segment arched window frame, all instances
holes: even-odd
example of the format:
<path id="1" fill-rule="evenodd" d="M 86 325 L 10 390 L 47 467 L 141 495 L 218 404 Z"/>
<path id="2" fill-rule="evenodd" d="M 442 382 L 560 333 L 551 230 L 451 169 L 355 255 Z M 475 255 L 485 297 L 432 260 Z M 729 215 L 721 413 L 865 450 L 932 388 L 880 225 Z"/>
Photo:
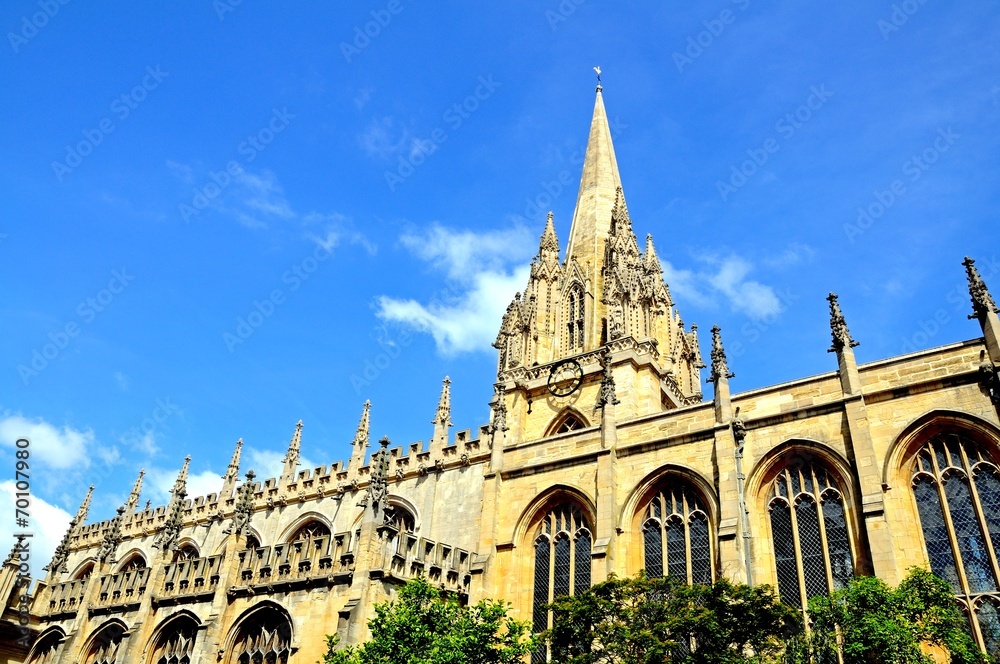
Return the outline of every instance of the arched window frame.
<path id="1" fill-rule="evenodd" d="M 125 654 L 122 650 L 122 642 L 125 637 L 126 627 L 120 622 L 115 620 L 101 626 L 96 630 L 88 641 L 83 660 L 83 664 L 114 664 L 125 659 Z"/>
<path id="2" fill-rule="evenodd" d="M 670 475 L 656 484 L 657 489 L 645 500 L 640 513 L 639 531 L 642 539 L 643 563 L 647 575 L 653 577 L 672 575 L 687 583 L 711 583 L 716 577 L 716 556 L 717 546 L 713 521 L 706 502 L 699 492 L 680 476 Z M 697 533 L 703 524 L 704 536 Z"/>
<path id="3" fill-rule="evenodd" d="M 592 585 L 592 569 L 591 556 L 593 545 L 593 530 L 585 512 L 575 502 L 567 501 L 559 503 L 547 510 L 534 526 L 532 612 L 533 631 L 541 632 L 551 627 L 551 612 L 546 608 L 557 596 L 581 594 Z M 532 654 L 531 661 L 537 663 L 547 661 L 547 647 L 543 645 Z"/>
<path id="4" fill-rule="evenodd" d="M 904 467 L 908 469 L 913 503 L 920 527 L 920 534 L 931 570 L 951 584 L 957 600 L 968 616 L 974 638 L 991 656 L 1000 654 L 1000 567 L 997 555 L 1000 545 L 1000 469 L 996 461 L 995 444 L 957 428 L 938 428 L 913 446 L 909 461 Z M 993 476 L 993 481 L 988 483 L 987 476 Z"/>
<path id="5" fill-rule="evenodd" d="M 584 344 L 585 322 L 585 294 L 581 284 L 575 282 L 567 291 L 567 351 L 583 350 Z"/>
<path id="6" fill-rule="evenodd" d="M 56 661 L 59 654 L 59 649 L 66 636 L 61 628 L 55 627 L 43 632 L 32 647 L 27 660 L 28 664 L 51 664 Z"/>
<path id="7" fill-rule="evenodd" d="M 295 643 L 292 622 L 286 611 L 271 602 L 266 602 L 255 607 L 243 615 L 234 626 L 227 641 L 226 652 L 226 664 L 287 664 L 289 658 L 296 648 Z"/>
<path id="8" fill-rule="evenodd" d="M 827 594 L 844 586 L 855 573 L 858 559 L 849 511 L 850 502 L 840 478 L 818 460 L 804 463 L 782 465 L 770 481 L 767 506 L 778 590 L 782 601 L 805 612 L 811 596 Z M 836 558 L 831 551 L 831 541 L 840 543 Z"/>
<path id="9" fill-rule="evenodd" d="M 296 528 L 294 532 L 288 537 L 287 542 L 309 541 L 325 537 L 330 537 L 332 533 L 328 525 L 317 519 L 309 519 Z"/>
<path id="10" fill-rule="evenodd" d="M 116 571 L 121 572 L 136 571 L 144 569 L 148 566 L 145 556 L 139 551 L 134 551 L 134 552 L 126 555 L 123 559 L 123 561 Z"/>
<path id="11" fill-rule="evenodd" d="M 147 664 L 189 664 L 192 659 L 198 635 L 199 625 L 198 621 L 188 612 L 183 612 L 167 619 L 154 634 Z"/>

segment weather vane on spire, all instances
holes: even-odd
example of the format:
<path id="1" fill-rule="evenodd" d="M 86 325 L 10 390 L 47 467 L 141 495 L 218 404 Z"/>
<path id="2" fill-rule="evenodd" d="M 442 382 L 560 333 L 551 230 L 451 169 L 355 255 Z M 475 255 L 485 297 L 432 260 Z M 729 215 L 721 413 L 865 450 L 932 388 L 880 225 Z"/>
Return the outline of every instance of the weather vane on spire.
<path id="1" fill-rule="evenodd" d="M 596 66 L 593 68 L 597 75 L 598 85 L 598 89 L 602 88 L 601 87 L 601 70 L 600 66 Z"/>

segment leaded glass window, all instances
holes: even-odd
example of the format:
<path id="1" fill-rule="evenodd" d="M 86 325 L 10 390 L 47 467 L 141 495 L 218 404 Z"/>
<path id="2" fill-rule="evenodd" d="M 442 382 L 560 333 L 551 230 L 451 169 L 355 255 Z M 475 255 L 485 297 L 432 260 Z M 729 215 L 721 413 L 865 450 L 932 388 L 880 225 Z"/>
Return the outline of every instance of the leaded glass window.
<path id="1" fill-rule="evenodd" d="M 568 350 L 583 349 L 584 339 L 584 295 L 581 287 L 578 285 L 571 288 L 568 299 L 568 315 L 567 319 L 568 339 Z"/>
<path id="2" fill-rule="evenodd" d="M 319 521 L 311 520 L 300 527 L 289 539 L 290 542 L 301 541 L 307 541 L 330 536 L 330 531 L 328 527 Z"/>
<path id="3" fill-rule="evenodd" d="M 99 630 L 92 639 L 85 660 L 85 664 L 115 664 L 120 658 L 124 660 L 125 653 L 120 653 L 120 648 L 124 633 L 124 629 L 120 624 L 112 623 Z"/>
<path id="4" fill-rule="evenodd" d="M 654 495 L 645 509 L 643 524 L 644 562 L 647 575 L 651 577 L 662 576 L 664 572 L 688 583 L 711 583 L 714 577 L 712 547 L 708 516 L 703 504 L 697 494 L 679 482 L 661 490 Z"/>
<path id="5" fill-rule="evenodd" d="M 1000 621 L 997 610 L 1000 599 L 997 582 L 1000 575 L 996 553 L 1000 540 L 1000 478 L 997 467 L 981 447 L 963 436 L 953 433 L 942 433 L 929 440 L 917 453 L 913 461 L 911 483 L 931 570 L 950 583 L 961 605 L 970 612 L 973 634 L 980 643 L 991 655 L 1000 651 Z"/>
<path id="6" fill-rule="evenodd" d="M 34 647 L 33 655 L 28 664 L 50 664 L 56 660 L 58 649 L 62 639 L 62 635 L 57 631 L 51 631 L 39 640 Z"/>
<path id="7" fill-rule="evenodd" d="M 532 624 L 534 632 L 542 632 L 549 628 L 549 613 L 546 606 L 559 596 L 582 593 L 591 586 L 591 559 L 592 537 L 590 527 L 581 510 L 572 504 L 563 504 L 549 512 L 540 522 L 534 542 L 534 553 L 535 557 Z M 546 649 L 543 644 L 532 655 L 532 662 L 546 662 Z"/>
<path id="8" fill-rule="evenodd" d="M 772 483 L 769 499 L 769 510 L 779 594 L 785 604 L 805 610 L 809 597 L 827 594 L 846 585 L 855 572 L 843 496 L 830 474 L 820 466 L 813 464 L 786 467 L 779 472 Z"/>
<path id="9" fill-rule="evenodd" d="M 186 618 L 181 618 L 173 621 L 161 634 L 156 643 L 151 661 L 152 664 L 190 664 L 197 634 L 197 626 L 193 620 Z"/>
<path id="10" fill-rule="evenodd" d="M 271 607 L 259 611 L 241 625 L 235 642 L 230 664 L 287 664 L 291 646 L 291 628 L 286 617 Z"/>

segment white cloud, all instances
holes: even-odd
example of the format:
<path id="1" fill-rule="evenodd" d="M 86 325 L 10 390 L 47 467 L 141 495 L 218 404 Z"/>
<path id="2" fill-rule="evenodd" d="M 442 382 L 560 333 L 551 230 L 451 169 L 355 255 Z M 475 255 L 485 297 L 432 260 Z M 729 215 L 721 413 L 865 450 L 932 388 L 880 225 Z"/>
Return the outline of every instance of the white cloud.
<path id="1" fill-rule="evenodd" d="M 9 415 L 0 419 L 0 445 L 14 449 L 18 439 L 23 438 L 30 440 L 30 452 L 32 457 L 43 465 L 55 469 L 63 470 L 89 466 L 92 454 L 97 453 L 104 455 L 110 454 L 108 450 L 99 448 L 95 443 L 95 436 L 92 430 L 82 431 L 64 425 L 61 429 L 39 418 L 34 420 L 18 415 Z"/>
<path id="2" fill-rule="evenodd" d="M 30 520 L 29 527 L 12 529 L 12 533 L 31 533 L 32 537 L 28 539 L 30 572 L 33 579 L 38 579 L 45 575 L 42 569 L 49 561 L 67 529 L 71 516 L 68 512 L 44 500 L 36 495 L 32 495 L 29 510 Z M 0 524 L 15 524 L 16 510 L 15 500 L 16 486 L 14 480 L 0 481 Z M 2 549 L 0 555 L 5 557 L 9 553 L 9 549 Z M 4 537 L 4 545 L 13 544 L 12 540 Z"/>
<path id="3" fill-rule="evenodd" d="M 661 259 L 665 279 L 678 300 L 682 303 L 686 301 L 702 307 L 713 306 L 720 297 L 724 299 L 732 310 L 740 312 L 752 318 L 757 319 L 778 314 L 782 309 L 781 301 L 772 287 L 746 277 L 755 269 L 751 261 L 735 255 L 723 257 L 704 256 L 699 259 L 704 266 L 697 271 L 677 269 L 669 262 Z"/>
<path id="4" fill-rule="evenodd" d="M 382 320 L 398 323 L 433 336 L 439 352 L 447 355 L 475 351 L 493 352 L 491 347 L 504 312 L 515 293 L 523 287 L 528 277 L 528 261 L 533 254 L 535 239 L 530 231 L 518 224 L 510 228 L 479 233 L 468 230 L 455 230 L 433 223 L 428 229 L 405 232 L 399 241 L 414 255 L 447 275 L 453 282 L 452 291 L 448 296 L 425 303 L 383 295 L 377 299 L 377 314 Z"/>
<path id="5" fill-rule="evenodd" d="M 456 301 L 450 303 L 433 301 L 425 305 L 411 299 L 403 300 L 382 296 L 378 298 L 378 316 L 384 320 L 403 324 L 419 331 L 432 334 L 439 352 L 448 355 L 476 351 L 492 352 L 491 344 L 495 339 L 505 310 L 514 295 L 528 280 L 529 266 L 521 266 L 510 273 L 489 271 L 476 273 L 470 286 Z"/>

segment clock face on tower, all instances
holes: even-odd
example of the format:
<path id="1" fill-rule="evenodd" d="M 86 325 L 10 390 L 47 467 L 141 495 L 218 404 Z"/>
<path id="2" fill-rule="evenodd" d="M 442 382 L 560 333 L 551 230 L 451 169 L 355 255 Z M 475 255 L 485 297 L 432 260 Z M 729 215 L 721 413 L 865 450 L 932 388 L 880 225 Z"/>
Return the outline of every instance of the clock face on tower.
<path id="1" fill-rule="evenodd" d="M 551 368 L 547 382 L 548 391 L 555 397 L 566 397 L 572 394 L 579 388 L 582 383 L 583 377 L 583 371 L 581 365 L 575 360 L 564 360 L 556 364 Z"/>

